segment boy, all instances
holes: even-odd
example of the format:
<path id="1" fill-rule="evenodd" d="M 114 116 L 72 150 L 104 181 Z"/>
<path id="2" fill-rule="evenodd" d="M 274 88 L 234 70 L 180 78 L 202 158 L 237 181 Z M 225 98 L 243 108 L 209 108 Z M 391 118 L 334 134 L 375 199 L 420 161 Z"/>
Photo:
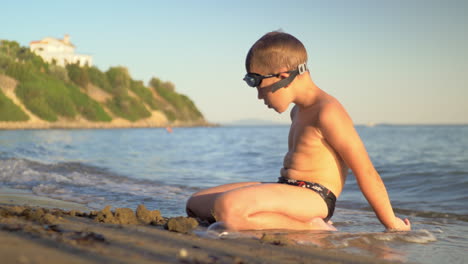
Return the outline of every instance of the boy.
<path id="1" fill-rule="evenodd" d="M 256 87 L 258 92 L 258 99 L 263 100 L 266 105 L 279 113 L 285 112 L 291 102 L 295 104 L 290 114 L 292 122 L 289 134 L 288 152 L 285 156 L 278 183 L 247 182 L 227 184 L 203 190 L 192 195 L 187 203 L 187 215 L 212 222 L 221 221 L 231 230 L 287 229 L 298 230 L 337 230 L 327 222 L 333 214 L 336 200 L 343 188 L 349 167 L 353 172 L 362 191 L 381 223 L 389 230 L 411 230 L 409 219 L 402 220 L 395 216 L 384 185 L 379 175 L 373 166 L 362 142 L 354 128 L 352 121 L 343 107 L 338 101 L 315 85 L 306 67 L 307 55 L 305 48 L 301 42 L 291 35 L 281 32 L 271 32 L 266 34 L 255 43 L 249 51 L 246 60 L 247 73 L 244 79 L 249 86 Z"/>

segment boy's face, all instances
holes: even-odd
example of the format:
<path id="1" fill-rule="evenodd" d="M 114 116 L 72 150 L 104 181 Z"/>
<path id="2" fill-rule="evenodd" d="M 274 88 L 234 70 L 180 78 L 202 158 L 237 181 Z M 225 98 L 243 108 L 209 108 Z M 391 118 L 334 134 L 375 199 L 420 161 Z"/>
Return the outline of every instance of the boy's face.
<path id="1" fill-rule="evenodd" d="M 263 79 L 260 85 L 256 87 L 258 94 L 258 99 L 263 100 L 265 105 L 269 108 L 271 108 L 280 113 L 284 112 L 288 109 L 289 105 L 292 101 L 292 95 L 291 90 L 289 86 L 284 87 L 272 92 L 271 86 L 275 83 L 279 81 L 288 76 L 286 72 L 285 75 L 280 75 L 279 77 L 275 77 Z M 262 75 L 272 74 L 271 72 L 267 72 L 259 70 L 258 72 L 254 67 L 250 71 Z M 283 72 L 286 70 L 281 70 L 277 72 Z"/>

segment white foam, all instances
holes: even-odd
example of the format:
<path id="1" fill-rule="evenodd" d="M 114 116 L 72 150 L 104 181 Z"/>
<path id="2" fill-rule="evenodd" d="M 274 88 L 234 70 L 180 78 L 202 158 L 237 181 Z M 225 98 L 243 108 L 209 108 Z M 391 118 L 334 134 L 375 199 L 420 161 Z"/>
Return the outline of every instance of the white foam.
<path id="1" fill-rule="evenodd" d="M 418 243 L 422 244 L 437 241 L 436 237 L 430 232 L 427 230 L 415 230 L 417 231 L 403 232 L 396 232 L 392 233 L 392 232 L 374 235 L 374 239 L 388 241 L 400 240 L 413 243 Z"/>
<path id="2" fill-rule="evenodd" d="M 198 235 L 202 237 L 212 238 L 217 239 L 226 239 L 247 238 L 258 238 L 255 235 L 248 232 L 238 232 L 230 230 L 228 230 L 224 222 L 216 222 L 212 224 L 204 231 L 199 230 L 195 232 Z"/>
<path id="3" fill-rule="evenodd" d="M 186 199 L 188 195 L 188 190 L 184 190 L 180 187 L 163 185 L 146 180 L 133 179 L 113 174 L 106 171 L 76 163 L 62 164 L 47 164 L 39 163 L 22 159 L 10 159 L 6 160 L 0 160 L 0 182 L 17 188 L 28 189 L 38 195 L 72 202 L 99 204 L 100 197 L 109 202 L 122 201 L 134 201 L 138 199 L 161 199 L 176 200 L 180 201 Z"/>

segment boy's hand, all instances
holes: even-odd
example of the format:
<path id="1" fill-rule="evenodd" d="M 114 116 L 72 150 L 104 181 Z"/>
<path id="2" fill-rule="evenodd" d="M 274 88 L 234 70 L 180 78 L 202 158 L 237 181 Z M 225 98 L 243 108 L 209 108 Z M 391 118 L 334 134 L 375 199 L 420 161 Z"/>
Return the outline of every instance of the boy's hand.
<path id="1" fill-rule="evenodd" d="M 387 231 L 410 231 L 411 229 L 411 223 L 410 223 L 409 219 L 406 218 L 403 220 L 397 217 L 395 217 L 395 220 L 394 227 L 390 228 L 387 228 Z"/>

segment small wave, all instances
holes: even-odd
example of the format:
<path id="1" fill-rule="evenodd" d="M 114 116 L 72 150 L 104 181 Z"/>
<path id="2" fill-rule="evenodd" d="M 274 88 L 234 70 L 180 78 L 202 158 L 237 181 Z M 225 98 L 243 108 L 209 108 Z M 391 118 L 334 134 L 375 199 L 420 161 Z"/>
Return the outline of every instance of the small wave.
<path id="1" fill-rule="evenodd" d="M 182 186 L 172 186 L 149 180 L 133 179 L 113 173 L 107 170 L 75 162 L 46 164 L 25 159 L 12 158 L 0 161 L 0 182 L 12 188 L 27 189 L 38 195 L 56 199 L 84 204 L 91 208 L 98 209 L 109 203 L 115 206 L 136 207 L 139 203 L 146 202 L 148 208 L 162 209 L 176 206 L 180 206 L 180 202 L 186 199 L 193 189 Z"/>
<path id="2" fill-rule="evenodd" d="M 380 234 L 371 235 L 374 239 L 388 241 L 392 241 L 399 240 L 407 242 L 423 244 L 437 241 L 436 237 L 430 232 L 427 230 L 415 230 L 417 231 L 403 232 L 388 232 Z"/>
<path id="3" fill-rule="evenodd" d="M 306 245 L 312 245 L 327 249 L 343 249 L 347 248 L 364 249 L 369 249 L 369 247 L 375 247 L 388 246 L 389 242 L 396 244 L 407 243 L 425 244 L 437 241 L 437 238 L 429 230 L 414 230 L 416 231 L 402 232 L 385 232 L 371 233 L 367 232 L 353 233 L 331 232 L 327 233 L 321 232 L 314 232 L 298 234 L 297 233 L 281 234 L 295 241 L 296 243 Z"/>
<path id="4" fill-rule="evenodd" d="M 396 213 L 404 214 L 404 215 L 428 218 L 446 219 L 457 220 L 461 221 L 468 222 L 468 215 L 464 215 L 451 213 L 440 212 L 424 211 L 419 211 L 403 209 L 397 208 L 393 208 Z"/>
<path id="5" fill-rule="evenodd" d="M 410 208 L 417 208 L 417 210 L 398 207 L 393 207 L 395 213 L 397 213 L 401 218 L 408 217 L 410 218 L 415 217 L 419 217 L 439 221 L 454 220 L 459 221 L 468 222 L 468 215 L 463 213 L 458 213 L 450 212 L 449 210 L 455 211 L 454 205 L 463 204 L 457 200 L 456 202 L 451 202 L 447 205 L 438 205 L 438 207 L 432 203 L 417 202 L 406 203 L 402 203 L 397 206 L 404 206 Z M 341 209 L 343 214 L 344 210 L 351 210 L 354 215 L 356 211 L 363 212 L 369 212 L 373 214 L 373 210 L 366 201 L 355 201 L 350 199 L 349 194 L 347 199 L 340 199 L 337 204 L 337 208 Z M 425 207 L 430 208 L 437 209 L 432 211 L 430 210 L 424 210 Z M 355 198 L 358 200 L 355 196 L 350 198 Z"/>

